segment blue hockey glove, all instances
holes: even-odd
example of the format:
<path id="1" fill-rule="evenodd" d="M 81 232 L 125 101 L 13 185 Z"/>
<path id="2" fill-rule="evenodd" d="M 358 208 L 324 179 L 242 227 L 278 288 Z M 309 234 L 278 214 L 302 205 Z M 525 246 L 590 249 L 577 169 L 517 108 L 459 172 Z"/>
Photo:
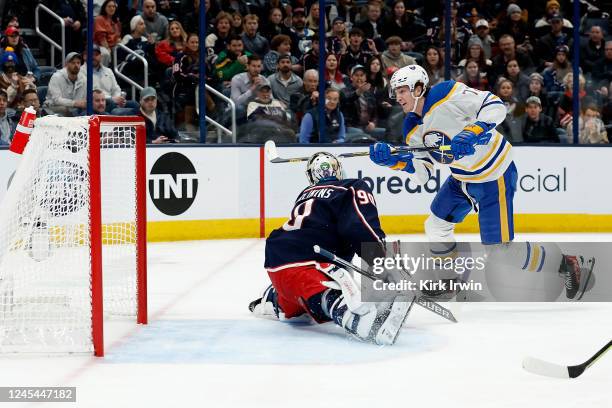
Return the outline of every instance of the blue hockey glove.
<path id="1" fill-rule="evenodd" d="M 391 154 L 391 146 L 386 143 L 379 142 L 373 145 L 370 145 L 370 157 L 373 162 L 379 165 L 389 167 L 396 170 L 402 170 L 411 173 L 415 172 L 414 166 L 412 162 L 414 155 L 411 153 L 395 154 Z"/>
<path id="2" fill-rule="evenodd" d="M 474 155 L 475 151 L 475 145 L 478 144 L 483 145 L 487 144 L 492 135 L 488 131 L 494 127 L 494 125 L 484 122 L 478 121 L 473 124 L 466 126 L 461 132 L 454 136 L 451 142 L 451 151 L 457 160 L 462 156 Z"/>

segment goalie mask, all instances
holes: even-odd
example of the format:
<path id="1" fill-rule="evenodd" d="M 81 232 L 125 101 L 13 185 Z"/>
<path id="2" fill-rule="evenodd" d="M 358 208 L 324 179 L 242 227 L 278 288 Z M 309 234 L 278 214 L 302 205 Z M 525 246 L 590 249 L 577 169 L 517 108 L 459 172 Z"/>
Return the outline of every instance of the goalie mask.
<path id="1" fill-rule="evenodd" d="M 338 159 L 330 153 L 326 152 L 317 152 L 311 156 L 307 163 L 306 170 L 306 174 L 309 181 L 310 185 L 314 185 L 324 180 L 331 179 L 343 180 L 343 172 L 342 167 Z"/>
<path id="2" fill-rule="evenodd" d="M 424 95 L 428 85 L 429 81 L 428 75 L 424 68 L 418 65 L 410 65 L 403 67 L 396 71 L 391 78 L 389 88 L 389 95 L 391 99 L 395 99 L 395 89 L 406 86 L 408 87 L 413 97 L 417 98 L 414 92 L 417 85 L 422 85 L 422 91 L 420 97 Z"/>

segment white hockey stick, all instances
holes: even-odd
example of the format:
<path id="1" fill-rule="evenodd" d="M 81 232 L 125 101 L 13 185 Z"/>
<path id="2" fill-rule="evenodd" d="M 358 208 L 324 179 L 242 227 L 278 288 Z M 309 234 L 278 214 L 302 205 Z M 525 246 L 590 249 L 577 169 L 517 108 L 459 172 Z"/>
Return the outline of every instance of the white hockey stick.
<path id="1" fill-rule="evenodd" d="M 272 163 L 303 162 L 309 160 L 310 156 L 306 157 L 280 158 L 274 141 L 269 140 L 265 143 L 264 148 L 268 160 Z M 405 152 L 428 151 L 438 150 L 443 151 L 451 150 L 449 145 L 436 147 L 416 146 L 394 146 L 391 151 L 391 154 L 403 153 Z M 352 152 L 339 154 L 338 157 L 345 158 L 365 156 L 369 156 L 369 151 L 361 152 Z"/>
<path id="2" fill-rule="evenodd" d="M 608 351 L 612 348 L 612 340 L 585 362 L 581 364 L 573 366 L 564 366 L 531 357 L 526 357 L 523 361 L 523 367 L 526 371 L 543 376 L 566 379 L 567 378 L 575 378 L 579 376 L 588 368 L 592 365 Z"/>

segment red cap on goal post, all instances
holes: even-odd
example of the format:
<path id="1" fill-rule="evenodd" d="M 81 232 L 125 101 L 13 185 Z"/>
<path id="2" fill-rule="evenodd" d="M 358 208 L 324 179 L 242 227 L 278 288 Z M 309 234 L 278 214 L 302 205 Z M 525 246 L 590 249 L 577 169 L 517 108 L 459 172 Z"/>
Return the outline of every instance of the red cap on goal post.
<path id="1" fill-rule="evenodd" d="M 13 139 L 8 149 L 13 152 L 18 154 L 22 154 L 29 140 L 30 134 L 32 133 L 36 116 L 36 112 L 34 108 L 30 106 L 25 109 L 22 114 L 14 134 Z"/>

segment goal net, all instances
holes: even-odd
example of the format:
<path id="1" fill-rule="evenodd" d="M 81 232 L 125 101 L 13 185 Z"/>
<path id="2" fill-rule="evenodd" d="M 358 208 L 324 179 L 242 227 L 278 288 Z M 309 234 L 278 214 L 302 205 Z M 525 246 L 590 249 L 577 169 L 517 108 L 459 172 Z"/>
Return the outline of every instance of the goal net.
<path id="1" fill-rule="evenodd" d="M 5 197 L 0 205 L 0 352 L 93 352 L 99 356 L 103 355 L 103 317 L 127 316 L 136 318 L 139 323 L 146 323 L 146 282 L 145 131 L 143 121 L 136 117 L 94 117 L 48 117 L 37 119 L 28 144 Z"/>

